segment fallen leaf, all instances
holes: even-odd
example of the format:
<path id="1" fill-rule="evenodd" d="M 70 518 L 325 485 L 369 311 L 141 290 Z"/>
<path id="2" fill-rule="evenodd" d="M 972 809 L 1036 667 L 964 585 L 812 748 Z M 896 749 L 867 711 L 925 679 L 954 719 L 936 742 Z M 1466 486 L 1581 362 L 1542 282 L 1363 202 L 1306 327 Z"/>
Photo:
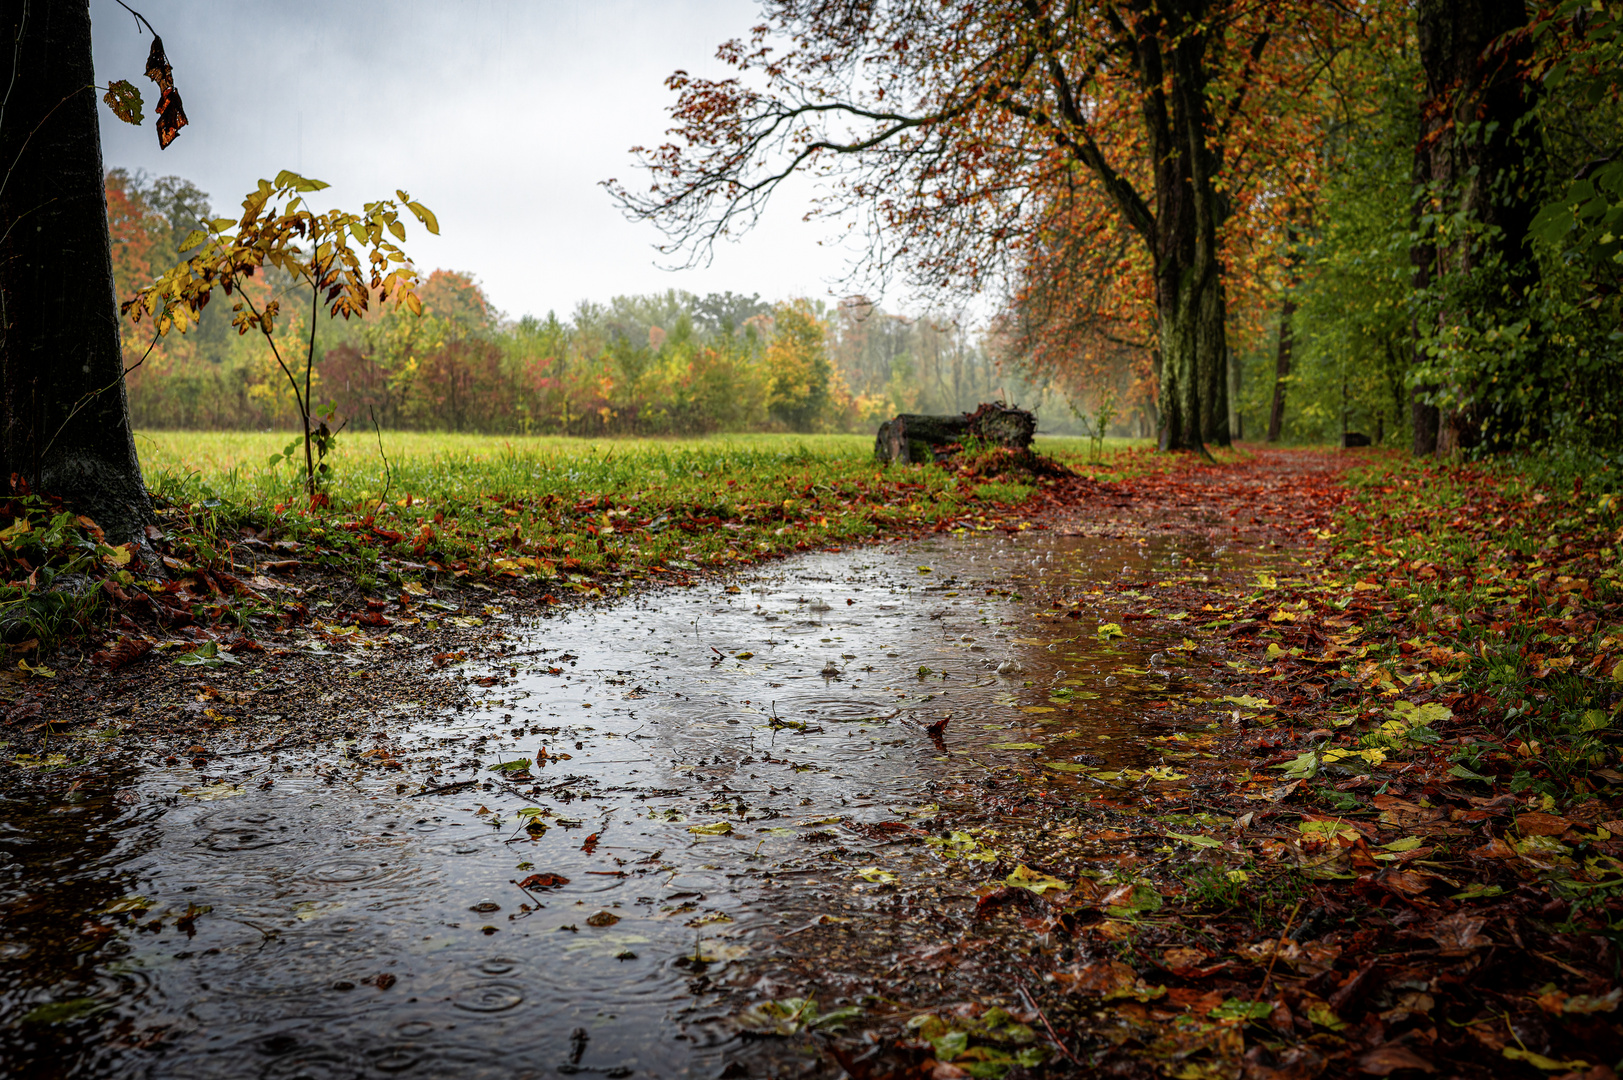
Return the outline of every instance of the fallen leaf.
<path id="1" fill-rule="evenodd" d="M 1450 952 L 1461 952 L 1493 944 L 1479 932 L 1488 920 L 1479 916 L 1474 916 L 1462 910 L 1435 921 L 1428 932 L 1446 954 Z"/>
<path id="2" fill-rule="evenodd" d="M 1358 1057 L 1357 1062 L 1360 1071 L 1370 1075 L 1385 1076 L 1397 1071 L 1412 1070 L 1429 1073 L 1436 1071 L 1434 1066 L 1406 1046 L 1398 1043 L 1388 1043 L 1368 1051 Z"/>
<path id="3" fill-rule="evenodd" d="M 1522 836 L 1559 836 L 1566 832 L 1574 823 L 1569 819 L 1550 814 L 1538 812 L 1520 814 L 1516 819 L 1516 827 Z"/>
<path id="4" fill-rule="evenodd" d="M 530 875 L 518 883 L 520 888 L 528 890 L 556 888 L 569 884 L 569 879 L 560 875 L 548 873 L 536 873 Z"/>
<path id="5" fill-rule="evenodd" d="M 1020 864 L 1006 879 L 1008 885 L 1027 889 L 1040 895 L 1046 891 L 1055 890 L 1063 891 L 1069 888 L 1069 884 L 1065 881 L 1039 871 L 1034 871 L 1024 864 Z"/>
<path id="6" fill-rule="evenodd" d="M 1584 1060 L 1561 1061 L 1530 1051 L 1511 1046 L 1505 1046 L 1501 1052 L 1506 1059 L 1524 1061 L 1536 1068 L 1546 1071 L 1566 1071 L 1587 1070 L 1590 1064 Z"/>

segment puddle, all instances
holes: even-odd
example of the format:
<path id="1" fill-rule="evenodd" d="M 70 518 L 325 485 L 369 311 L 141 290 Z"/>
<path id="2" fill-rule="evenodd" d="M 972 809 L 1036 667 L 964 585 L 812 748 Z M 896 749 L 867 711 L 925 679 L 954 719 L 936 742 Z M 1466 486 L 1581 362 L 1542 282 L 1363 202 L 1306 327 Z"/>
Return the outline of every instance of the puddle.
<path id="1" fill-rule="evenodd" d="M 1081 537 L 980 535 L 811 555 L 742 577 L 510 628 L 509 655 L 454 669 L 480 686 L 477 706 L 437 716 L 410 702 L 379 702 L 376 716 L 336 716 L 315 746 L 223 757 L 199 771 L 134 749 L 84 768 L 0 773 L 0 1063 L 33 1076 L 297 1078 L 411 1076 L 713 1076 L 763 1044 L 740 1042 L 731 1016 L 759 990 L 787 935 L 830 920 L 869 936 L 867 954 L 927 943 L 917 927 L 883 919 L 914 881 L 936 879 L 934 897 L 965 893 L 940 845 L 916 842 L 934 812 L 1017 767 L 1053 771 L 1055 784 L 1101 786 L 1168 765 L 1154 710 L 1182 681 L 1178 636 L 1140 630 L 1134 588 L 1154 577 L 1249 574 L 1263 563 L 1192 540 L 1137 544 Z"/>

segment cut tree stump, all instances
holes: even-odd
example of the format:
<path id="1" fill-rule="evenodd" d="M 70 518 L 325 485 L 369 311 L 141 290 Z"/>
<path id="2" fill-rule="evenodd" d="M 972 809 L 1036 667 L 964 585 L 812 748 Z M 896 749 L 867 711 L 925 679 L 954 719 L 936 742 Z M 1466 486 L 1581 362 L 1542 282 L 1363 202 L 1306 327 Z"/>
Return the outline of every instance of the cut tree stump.
<path id="1" fill-rule="evenodd" d="M 1007 406 L 1002 402 L 981 404 L 974 412 L 958 415 L 901 414 L 881 424 L 876 437 L 875 456 L 880 461 L 908 463 L 941 460 L 971 437 L 992 445 L 1020 449 L 1029 449 L 1036 429 L 1036 416 L 1029 411 Z"/>

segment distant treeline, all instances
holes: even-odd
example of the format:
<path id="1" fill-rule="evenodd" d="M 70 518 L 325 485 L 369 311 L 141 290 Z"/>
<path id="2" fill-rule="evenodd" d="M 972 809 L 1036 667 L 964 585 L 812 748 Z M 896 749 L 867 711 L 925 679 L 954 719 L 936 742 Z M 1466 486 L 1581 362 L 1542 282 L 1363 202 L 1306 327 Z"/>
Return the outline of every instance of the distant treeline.
<path id="1" fill-rule="evenodd" d="M 361 320 L 318 319 L 315 403 L 331 403 L 342 420 L 385 428 L 500 433 L 652 435 L 758 430 L 865 431 L 896 412 L 956 412 L 1000 396 L 1040 407 L 1050 395 L 1002 372 L 981 343 L 950 315 L 894 315 L 858 297 L 832 305 L 801 299 L 770 303 L 729 292 L 701 297 L 678 291 L 579 304 L 569 317 L 508 319 L 495 310 L 471 274 L 436 269 L 421 288 L 422 316 L 382 304 Z M 153 342 L 148 324 L 123 327 L 132 418 L 139 427 L 176 429 L 259 429 L 292 427 L 297 420 L 291 389 L 260 334 L 237 334 L 228 302 L 215 302 L 192 331 Z M 179 177 L 152 178 L 115 169 L 106 176 L 115 276 L 122 298 L 180 259 L 179 244 L 199 219 L 213 216 L 207 195 Z M 309 335 L 309 309 L 286 295 L 277 337 L 300 343 Z M 267 298 L 288 288 L 272 274 L 249 285 Z M 1049 411 L 1061 427 L 1073 419 L 1062 403 Z"/>

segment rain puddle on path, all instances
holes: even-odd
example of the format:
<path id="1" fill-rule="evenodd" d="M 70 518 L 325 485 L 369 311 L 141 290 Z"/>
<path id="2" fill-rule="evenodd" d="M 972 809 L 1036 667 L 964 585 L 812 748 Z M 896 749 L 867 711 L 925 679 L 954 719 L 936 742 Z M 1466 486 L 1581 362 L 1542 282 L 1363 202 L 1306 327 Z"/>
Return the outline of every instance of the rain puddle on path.
<path id="1" fill-rule="evenodd" d="M 459 669 L 482 687 L 477 708 L 420 716 L 412 703 L 379 701 L 377 715 L 351 717 L 343 739 L 219 758 L 204 771 L 162 764 L 138 749 L 50 774 L 7 768 L 0 783 L 0 1065 L 31 1076 L 296 1078 L 765 1075 L 763 1041 L 739 1038 L 738 1013 L 778 984 L 762 975 L 802 928 L 848 922 L 878 956 L 921 928 L 886 920 L 902 883 L 936 880 L 932 902 L 970 898 L 962 865 L 916 839 L 968 780 L 1049 761 L 1141 771 L 1166 767 L 1140 722 L 1179 683 L 1175 663 L 1150 655 L 1179 639 L 1140 635 L 1123 616 L 1136 582 L 1173 575 L 1246 575 L 1261 563 L 1190 540 L 1140 543 L 1029 533 L 1017 537 L 969 536 L 805 556 L 740 578 L 508 628 L 507 653 Z M 1059 595 L 1082 604 L 1080 618 L 1037 618 Z M 1101 640 L 1103 622 L 1121 622 L 1126 638 Z"/>

